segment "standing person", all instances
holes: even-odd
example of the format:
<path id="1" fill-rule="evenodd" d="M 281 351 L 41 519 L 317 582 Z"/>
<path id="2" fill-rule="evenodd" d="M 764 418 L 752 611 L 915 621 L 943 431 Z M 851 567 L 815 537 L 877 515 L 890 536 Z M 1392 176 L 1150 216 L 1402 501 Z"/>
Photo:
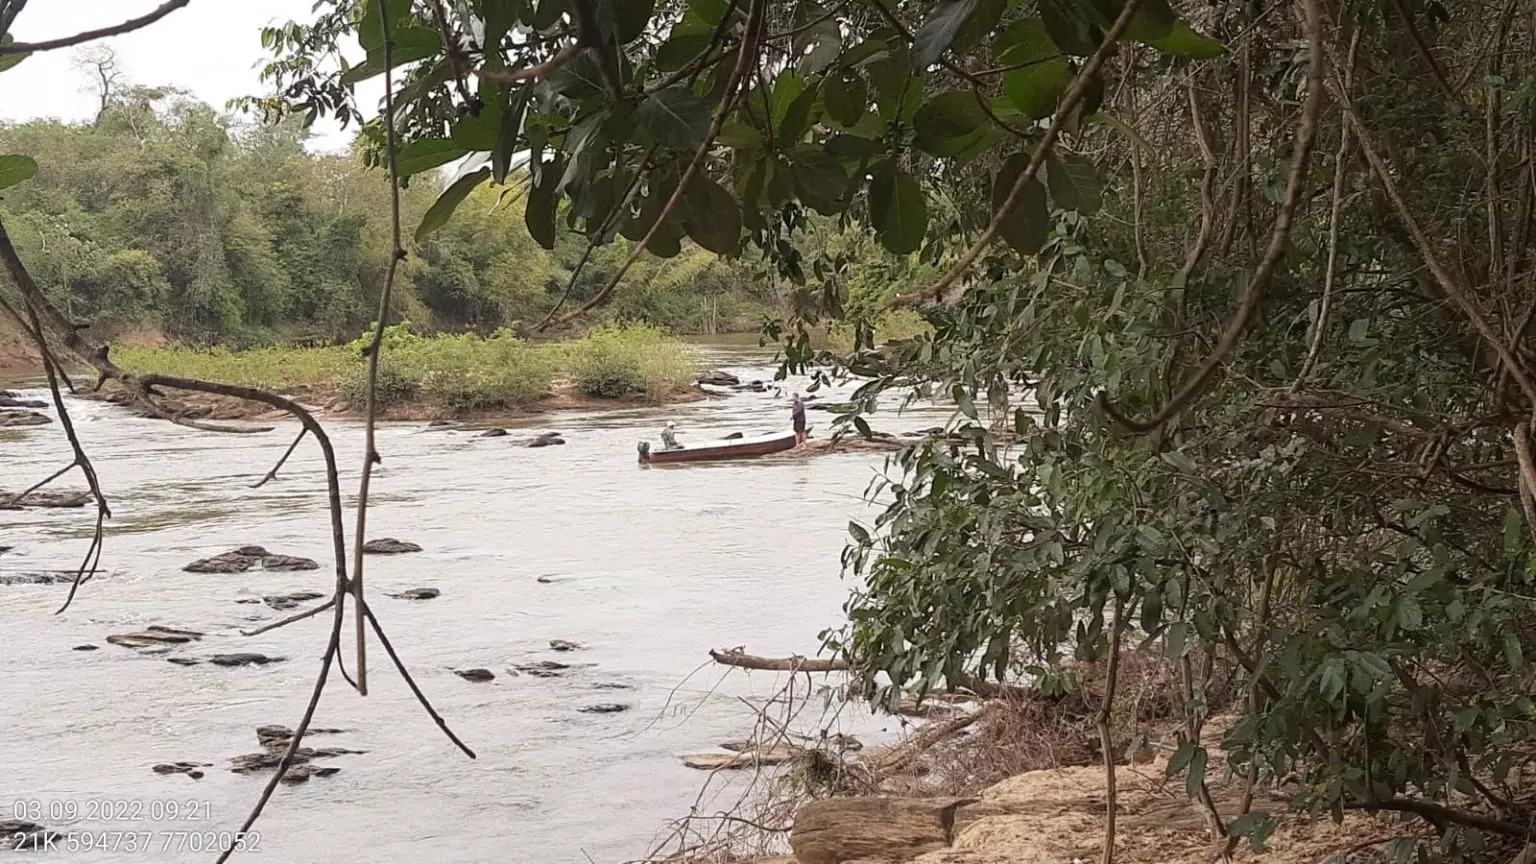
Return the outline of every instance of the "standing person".
<path id="1" fill-rule="evenodd" d="M 799 393 L 794 393 L 792 397 L 792 408 L 791 412 L 794 432 L 796 437 L 796 448 L 804 446 L 807 440 L 806 408 Z"/>

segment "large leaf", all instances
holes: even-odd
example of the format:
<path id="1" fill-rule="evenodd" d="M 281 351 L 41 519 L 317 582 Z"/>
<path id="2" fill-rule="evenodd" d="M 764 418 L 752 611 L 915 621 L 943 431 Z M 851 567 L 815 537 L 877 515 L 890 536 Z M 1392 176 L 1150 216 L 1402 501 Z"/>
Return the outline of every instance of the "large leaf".
<path id="1" fill-rule="evenodd" d="M 927 214 L 926 201 L 921 188 L 916 180 L 895 166 L 894 162 L 887 162 L 872 182 L 869 194 L 870 215 L 881 244 L 891 253 L 902 255 L 916 251 L 921 245 L 927 226 Z"/>
<path id="2" fill-rule="evenodd" d="M 403 27 L 396 31 L 391 59 L 397 69 L 403 65 L 437 56 L 443 49 L 442 37 L 436 30 L 422 27 Z M 369 52 L 364 63 L 346 70 L 341 77 L 342 84 L 354 85 L 382 74 L 386 71 L 383 45 Z"/>
<path id="3" fill-rule="evenodd" d="M 1125 39 L 1149 44 L 1153 41 L 1169 36 L 1178 18 L 1170 6 L 1168 0 L 1142 0 L 1124 35 Z"/>
<path id="4" fill-rule="evenodd" d="M 846 128 L 855 125 L 864 114 L 867 106 L 867 87 L 862 77 L 851 71 L 831 76 L 823 84 L 823 101 L 827 114 L 837 123 Z"/>
<path id="5" fill-rule="evenodd" d="M 517 22 L 517 14 L 520 0 L 479 0 L 478 4 L 484 24 L 484 43 L 488 48 L 495 49 L 499 48 L 503 40 Z"/>
<path id="6" fill-rule="evenodd" d="M 555 92 L 572 99 L 586 99 L 603 93 L 605 84 L 598 62 L 590 53 L 585 51 L 550 75 L 548 82 Z"/>
<path id="7" fill-rule="evenodd" d="M 796 33 L 792 41 L 792 50 L 800 74 L 809 74 L 821 71 L 837 60 L 842 51 L 842 35 L 835 16 L 828 16 L 821 4 L 810 0 L 801 0 L 795 7 L 795 12 L 792 20 Z"/>
<path id="8" fill-rule="evenodd" d="M 950 50 L 958 54 L 965 53 L 985 41 L 1000 21 L 1003 14 L 1010 4 L 1009 0 L 979 0 L 975 8 L 965 21 L 950 45 Z"/>
<path id="9" fill-rule="evenodd" d="M 634 40 L 643 34 L 654 12 L 655 0 L 613 0 L 617 42 L 625 44 Z"/>
<path id="10" fill-rule="evenodd" d="M 805 203 L 824 215 L 830 215 L 841 211 L 843 206 L 843 196 L 848 184 L 848 178 L 836 156 L 815 145 L 803 144 L 791 149 L 790 156 L 793 161 L 793 177 L 797 193 Z"/>
<path id="11" fill-rule="evenodd" d="M 1094 53 L 1100 44 L 1100 34 L 1097 28 L 1080 13 L 1076 5 L 1069 0 L 1039 0 L 1039 10 L 1042 22 L 1051 39 L 1063 53 L 1079 56 L 1084 56 Z"/>
<path id="12" fill-rule="evenodd" d="M 720 255 L 738 255 L 741 250 L 742 215 L 739 206 L 730 193 L 716 182 L 700 172 L 691 180 L 689 189 L 690 213 L 685 226 L 690 237 L 702 248 Z"/>
<path id="13" fill-rule="evenodd" d="M 397 171 L 401 177 L 408 177 L 446 164 L 467 155 L 468 149 L 448 138 L 432 138 L 415 141 L 402 148 L 397 157 Z"/>
<path id="14" fill-rule="evenodd" d="M 477 115 L 467 115 L 459 119 L 454 125 L 450 133 L 451 140 L 470 151 L 491 151 L 497 144 L 500 136 L 504 114 L 504 109 L 499 105 L 490 105 L 481 109 Z"/>
<path id="15" fill-rule="evenodd" d="M 1148 45 L 1165 54 L 1196 59 L 1210 59 L 1224 55 L 1227 50 L 1221 43 L 1193 31 L 1186 22 L 1181 20 L 1174 23 L 1168 35 L 1149 41 Z"/>
<path id="16" fill-rule="evenodd" d="M 912 59 L 914 68 L 919 71 L 925 70 L 937 61 L 953 42 L 968 18 L 976 8 L 979 0 L 943 0 L 934 9 L 915 35 Z"/>
<path id="17" fill-rule="evenodd" d="M 1058 57 L 1007 72 L 1003 78 L 1004 91 L 1010 101 L 1030 120 L 1037 120 L 1054 114 L 1061 99 L 1071 83 L 1072 75 L 1065 58 Z"/>
<path id="18" fill-rule="evenodd" d="M 482 168 L 458 179 L 443 192 L 424 215 L 414 235 L 416 242 L 420 243 L 429 235 L 447 223 L 457 208 L 473 189 L 488 179 L 492 171 L 488 168 Z"/>
<path id="19" fill-rule="evenodd" d="M 30 155 L 0 155 L 0 190 L 13 186 L 34 176 L 39 168 L 36 162 Z"/>
<path id="20" fill-rule="evenodd" d="M 1051 196 L 1058 208 L 1076 211 L 1083 215 L 1090 215 L 1098 210 L 1102 203 L 1102 183 L 1092 162 L 1082 157 L 1070 154 L 1064 157 L 1053 155 L 1046 162 L 1047 182 Z"/>
<path id="21" fill-rule="evenodd" d="M 383 23 L 380 12 L 380 0 L 365 0 L 362 6 L 358 29 L 359 44 L 367 54 L 372 54 L 383 47 L 384 40 Z M 392 31 L 399 29 L 410 12 L 411 0 L 388 0 L 387 10 Z"/>
<path id="22" fill-rule="evenodd" d="M 712 29 L 708 27 L 690 26 L 690 22 L 684 21 L 675 28 L 668 39 L 657 49 L 654 60 L 656 67 L 663 71 L 674 71 L 681 68 L 701 54 L 709 47 L 712 37 Z"/>
<path id="23" fill-rule="evenodd" d="M 532 85 L 522 85 L 512 92 L 502 113 L 495 143 L 492 150 L 492 162 L 493 180 L 498 183 L 504 183 L 511 166 L 523 127 L 523 120 Z"/>
<path id="24" fill-rule="evenodd" d="M 897 35 L 893 33 L 883 41 L 888 45 L 884 50 L 877 51 L 864 61 L 872 84 L 878 92 L 887 96 L 898 96 L 906 89 L 908 80 L 912 77 L 911 54 L 905 42 Z"/>
<path id="25" fill-rule="evenodd" d="M 694 151 L 702 144 L 709 130 L 711 114 L 708 104 L 691 90 L 683 86 L 674 86 L 653 93 L 642 102 L 635 113 L 635 120 L 658 144 L 675 150 Z"/>
<path id="26" fill-rule="evenodd" d="M 530 236 L 544 249 L 553 249 L 555 245 L 555 215 L 557 200 L 555 189 L 562 174 L 561 160 L 558 156 L 552 164 L 544 167 L 539 182 L 532 185 L 528 192 L 525 209 L 525 224 Z"/>
<path id="27" fill-rule="evenodd" d="M 1021 254 L 1030 255 L 1038 253 L 1047 239 L 1050 226 L 1050 215 L 1047 205 L 1045 189 L 1037 178 L 1031 178 L 1022 191 L 1022 196 L 1017 206 L 999 225 L 999 232 L 1008 245 Z M 1030 154 L 1021 151 L 1007 159 L 1000 169 L 994 183 L 991 202 L 993 213 L 999 212 L 1018 180 L 1030 160 Z"/>
<path id="28" fill-rule="evenodd" d="M 966 150 L 979 138 L 986 134 L 989 119 L 976 93 L 970 90 L 953 90 L 941 93 L 924 103 L 914 116 L 913 125 L 916 132 L 915 145 L 925 152 L 939 156 L 954 156 Z"/>
<path id="29" fill-rule="evenodd" d="M 0 55 L 0 72 L 3 72 L 17 65 L 30 56 L 30 52 L 21 54 L 14 54 Z M 13 36 L 8 33 L 0 37 L 0 45 L 8 45 L 15 41 Z"/>

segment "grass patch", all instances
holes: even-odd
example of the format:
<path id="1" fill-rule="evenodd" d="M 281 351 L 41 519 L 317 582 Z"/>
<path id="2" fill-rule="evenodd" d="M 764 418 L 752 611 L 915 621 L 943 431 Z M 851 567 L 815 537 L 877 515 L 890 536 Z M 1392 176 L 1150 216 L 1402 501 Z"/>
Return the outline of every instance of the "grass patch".
<path id="1" fill-rule="evenodd" d="M 568 378 L 581 394 L 601 398 L 617 398 L 639 394 L 657 400 L 689 388 L 699 368 L 687 347 L 653 326 L 605 326 L 575 341 L 541 345 L 527 343 L 506 330 L 487 337 L 465 334 L 424 337 L 412 332 L 409 321 L 386 328 L 376 390 L 378 405 L 387 406 L 421 402 L 437 404 L 454 411 L 493 410 L 527 404 L 551 394 L 557 379 Z M 370 330 L 348 346 L 328 348 L 269 347 L 242 351 L 165 348 L 121 348 L 114 355 L 127 370 L 155 372 L 282 391 L 301 386 L 332 391 L 350 408 L 362 409 L 366 399 L 367 369 L 361 350 L 373 340 Z"/>

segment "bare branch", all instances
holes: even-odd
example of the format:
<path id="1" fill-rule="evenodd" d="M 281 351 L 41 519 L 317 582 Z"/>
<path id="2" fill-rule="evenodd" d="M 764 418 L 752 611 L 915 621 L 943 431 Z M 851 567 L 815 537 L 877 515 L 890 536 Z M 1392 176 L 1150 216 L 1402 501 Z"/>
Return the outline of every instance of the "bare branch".
<path id="1" fill-rule="evenodd" d="M 259 488 L 275 478 L 276 474 L 283 466 L 307 433 L 308 429 L 302 429 L 289 446 L 283 455 L 261 480 L 254 484 L 250 488 Z"/>
<path id="2" fill-rule="evenodd" d="M 584 49 L 580 44 L 573 42 L 563 48 L 547 61 L 536 65 L 517 70 L 494 70 L 482 68 L 473 70 L 473 74 L 483 80 L 501 84 L 514 84 L 533 80 L 547 76 L 570 62 Z"/>
<path id="3" fill-rule="evenodd" d="M 448 738 L 471 759 L 477 758 L 475 752 L 464 743 L 452 730 L 424 694 L 396 652 L 370 607 L 365 606 L 362 611 L 371 625 L 380 643 L 400 674 L 424 709 Z"/>
<path id="4" fill-rule="evenodd" d="M 118 25 L 86 31 L 68 37 L 31 43 L 16 42 L 0 46 L 0 56 L 41 52 L 70 47 L 99 39 L 126 34 L 155 23 L 169 14 L 187 5 L 191 0 L 169 0 L 149 13 L 126 21 Z"/>
<path id="5" fill-rule="evenodd" d="M 255 636 L 310 618 L 335 605 L 336 601 L 334 597 L 320 605 L 258 628 L 240 631 L 242 636 Z"/>

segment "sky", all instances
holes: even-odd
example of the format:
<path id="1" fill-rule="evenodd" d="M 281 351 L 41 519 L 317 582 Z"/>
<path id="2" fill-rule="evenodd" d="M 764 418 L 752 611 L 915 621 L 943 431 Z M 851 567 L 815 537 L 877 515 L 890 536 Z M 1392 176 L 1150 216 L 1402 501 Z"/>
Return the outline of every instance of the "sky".
<path id="1" fill-rule="evenodd" d="M 258 37 L 261 27 L 289 20 L 311 21 L 313 0 L 193 0 L 185 7 L 136 32 L 87 44 L 111 46 L 128 83 L 151 86 L 174 85 L 188 91 L 221 111 L 229 99 L 264 92 L 257 75 L 265 54 Z M 75 65 L 76 48 L 64 48 L 32 56 L 0 75 L 0 122 L 16 122 L 44 118 L 80 121 L 94 118 L 96 99 L 87 75 Z M 32 0 L 11 28 L 16 41 L 27 42 L 66 36 L 140 16 L 158 7 L 163 0 Z M 352 137 L 334 125 L 317 123 L 311 150 L 343 150 Z M 364 116 L 371 116 L 377 96 L 365 86 L 359 88 Z"/>

